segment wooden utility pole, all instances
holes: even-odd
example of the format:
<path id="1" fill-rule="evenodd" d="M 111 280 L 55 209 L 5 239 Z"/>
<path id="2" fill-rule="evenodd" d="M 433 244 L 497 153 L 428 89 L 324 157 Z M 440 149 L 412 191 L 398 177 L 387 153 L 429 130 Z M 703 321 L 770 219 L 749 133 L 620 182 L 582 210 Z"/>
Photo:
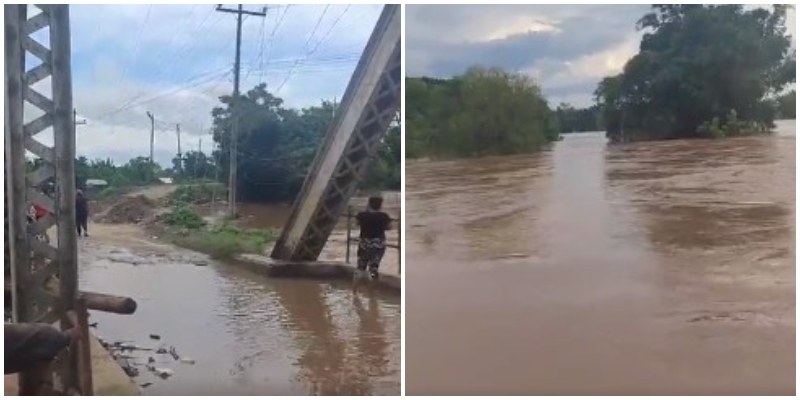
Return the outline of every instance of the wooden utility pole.
<path id="1" fill-rule="evenodd" d="M 183 167 L 183 162 L 182 158 L 181 145 L 180 124 L 176 124 L 177 144 L 177 153 L 179 162 L 178 166 L 179 170 L 178 172 L 182 171 Z"/>
<path id="2" fill-rule="evenodd" d="M 236 190 L 237 186 L 238 152 L 239 120 L 239 99 L 241 44 L 242 26 L 242 21 L 243 15 L 250 15 L 254 16 L 265 17 L 267 9 L 265 6 L 261 12 L 245 11 L 240 3 L 236 9 L 227 9 L 222 7 L 222 5 L 218 5 L 216 10 L 222 12 L 237 14 L 236 44 L 234 74 L 234 83 L 232 107 L 232 122 L 230 150 L 229 183 L 229 213 L 231 218 L 236 218 Z"/>

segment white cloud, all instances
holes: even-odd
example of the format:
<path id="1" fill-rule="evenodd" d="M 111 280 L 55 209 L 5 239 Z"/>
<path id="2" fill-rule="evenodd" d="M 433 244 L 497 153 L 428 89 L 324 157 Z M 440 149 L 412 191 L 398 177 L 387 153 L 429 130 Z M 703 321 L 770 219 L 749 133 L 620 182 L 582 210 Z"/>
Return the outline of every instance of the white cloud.
<path id="1" fill-rule="evenodd" d="M 592 104 L 592 93 L 598 81 L 605 76 L 620 72 L 626 62 L 636 53 L 642 33 L 635 30 L 636 21 L 650 8 L 646 5 L 410 5 L 406 9 L 406 75 L 411 76 L 426 76 L 446 77 L 461 73 L 471 65 L 480 64 L 499 67 L 530 74 L 541 84 L 551 103 L 566 101 L 578 107 Z M 796 11 L 790 9 L 787 16 L 787 30 L 796 44 Z"/>

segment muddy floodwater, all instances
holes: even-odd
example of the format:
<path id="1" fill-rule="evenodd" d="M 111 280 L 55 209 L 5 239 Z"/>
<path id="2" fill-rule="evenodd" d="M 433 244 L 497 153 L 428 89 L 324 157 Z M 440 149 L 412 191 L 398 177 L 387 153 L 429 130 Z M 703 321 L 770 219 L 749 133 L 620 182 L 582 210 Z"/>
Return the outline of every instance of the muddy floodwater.
<path id="1" fill-rule="evenodd" d="M 241 267 L 224 265 L 199 254 L 154 242 L 132 226 L 92 225 L 90 238 L 79 238 L 82 289 L 132 296 L 138 303 L 138 311 L 129 317 L 92 312 L 91 320 L 98 323 L 95 333 L 108 342 L 123 342 L 150 349 L 127 352 L 139 372 L 135 380 L 147 395 L 367 395 L 400 395 L 401 324 L 400 298 L 378 292 L 353 295 L 346 283 L 305 280 L 271 280 Z M 174 375 L 162 380 L 146 368 L 148 362 Z M 174 348 L 178 360 L 167 354 L 156 354 L 159 347 Z"/>
<path id="2" fill-rule="evenodd" d="M 693 140 L 607 145 L 602 133 L 572 134 L 540 154 L 453 161 L 408 163 L 406 178 L 406 393 L 413 394 L 795 394 L 795 121 L 780 121 L 775 135 L 721 140 Z"/>

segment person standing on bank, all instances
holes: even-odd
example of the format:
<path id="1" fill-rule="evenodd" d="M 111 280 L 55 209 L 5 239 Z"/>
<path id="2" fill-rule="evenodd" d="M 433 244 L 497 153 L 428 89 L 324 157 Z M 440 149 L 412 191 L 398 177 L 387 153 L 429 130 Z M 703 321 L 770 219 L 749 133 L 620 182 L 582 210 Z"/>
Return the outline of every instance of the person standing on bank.
<path id="1" fill-rule="evenodd" d="M 362 274 L 368 270 L 369 276 L 372 280 L 378 280 L 378 270 L 386 249 L 386 231 L 392 230 L 392 220 L 390 216 L 382 210 L 383 199 L 380 197 L 370 197 L 368 200 L 368 206 L 367 210 L 357 214 L 356 219 L 359 225 L 360 230 L 359 243 L 357 254 L 357 273 Z"/>
<path id="2" fill-rule="evenodd" d="M 81 190 L 77 190 L 76 195 L 76 216 L 77 232 L 80 237 L 82 232 L 83 235 L 88 237 L 88 216 L 89 212 L 88 207 L 88 201 Z"/>

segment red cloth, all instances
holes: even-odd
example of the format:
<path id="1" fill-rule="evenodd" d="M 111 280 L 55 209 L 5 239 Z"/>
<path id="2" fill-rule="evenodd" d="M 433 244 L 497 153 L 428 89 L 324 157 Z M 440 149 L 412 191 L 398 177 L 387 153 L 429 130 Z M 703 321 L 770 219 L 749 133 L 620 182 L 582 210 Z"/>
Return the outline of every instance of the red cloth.
<path id="1" fill-rule="evenodd" d="M 34 204 L 33 206 L 35 210 L 35 216 L 37 220 L 42 218 L 49 214 L 49 211 L 40 205 Z"/>

